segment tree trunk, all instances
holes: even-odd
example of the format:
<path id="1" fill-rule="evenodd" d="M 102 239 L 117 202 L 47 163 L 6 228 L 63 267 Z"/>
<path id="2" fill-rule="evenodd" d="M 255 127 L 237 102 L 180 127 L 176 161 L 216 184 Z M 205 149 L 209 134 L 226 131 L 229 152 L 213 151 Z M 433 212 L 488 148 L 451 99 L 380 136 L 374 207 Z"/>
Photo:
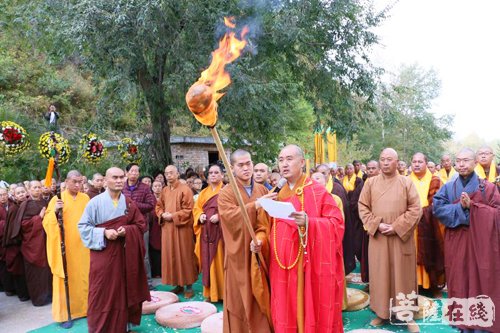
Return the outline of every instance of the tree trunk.
<path id="1" fill-rule="evenodd" d="M 170 114 L 166 107 L 162 83 L 163 83 L 163 70 L 165 62 L 165 58 L 163 57 L 157 60 L 157 66 L 158 76 L 151 76 L 146 67 L 138 72 L 138 80 L 141 88 L 144 94 L 149 111 L 152 124 L 152 128 L 153 132 L 149 147 L 147 148 L 148 155 L 146 159 L 152 162 L 148 168 L 151 170 L 157 169 L 162 170 L 173 162 L 172 158 L 170 142 L 170 123 L 169 125 Z"/>

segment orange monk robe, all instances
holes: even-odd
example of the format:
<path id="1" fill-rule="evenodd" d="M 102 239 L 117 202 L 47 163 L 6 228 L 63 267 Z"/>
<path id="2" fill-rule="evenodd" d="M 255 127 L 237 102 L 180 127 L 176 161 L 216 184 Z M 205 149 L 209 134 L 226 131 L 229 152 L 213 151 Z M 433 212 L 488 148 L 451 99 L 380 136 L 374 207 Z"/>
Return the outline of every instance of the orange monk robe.
<path id="1" fill-rule="evenodd" d="M 223 262 L 224 255 L 223 240 L 220 239 L 217 246 L 216 254 L 210 266 L 210 287 L 203 286 L 203 296 L 213 302 L 223 299 L 223 289 L 224 283 L 223 268 L 224 260 Z M 223 185 L 222 181 L 215 189 L 209 184 L 206 188 L 199 193 L 198 199 L 194 205 L 193 211 L 194 225 L 194 231 L 196 236 L 195 253 L 198 259 L 198 264 L 200 268 L 202 267 L 201 260 L 201 237 L 203 225 L 199 223 L 199 219 L 203 213 L 203 207 L 208 200 L 219 193 Z M 212 223 L 207 221 L 204 223 Z"/>
<path id="2" fill-rule="evenodd" d="M 262 272 L 257 264 L 256 255 L 250 252 L 251 237 L 245 224 L 235 195 L 230 186 L 226 186 L 219 193 L 218 203 L 219 207 L 219 213 L 225 246 L 224 271 L 224 312 L 223 316 L 224 326 L 224 332 L 247 332 L 262 333 L 271 332 L 269 307 L 269 295 L 259 282 L 266 283 L 262 276 Z M 267 189 L 262 185 L 254 182 L 250 197 L 242 185 L 238 182 L 238 187 L 257 238 L 263 242 L 262 253 L 266 261 L 269 255 L 268 236 L 269 224 L 268 217 L 263 209 L 256 209 L 255 204 L 256 199 L 268 193 Z"/>
<path id="3" fill-rule="evenodd" d="M 299 254 L 298 249 L 302 246 L 299 239 L 298 228 L 293 220 L 276 219 L 272 226 L 270 239 L 271 253 L 270 275 L 271 289 L 271 305 L 273 324 L 276 332 L 343 332 L 342 318 L 341 311 L 343 302 L 344 274 L 342 240 L 344 232 L 344 223 L 341 212 L 332 195 L 326 191 L 325 187 L 302 175 L 292 191 L 287 183 L 279 193 L 277 200 L 291 202 L 297 211 L 305 211 L 308 217 L 307 244 L 305 249 Z M 303 187 L 303 197 L 295 192 Z"/>
<path id="4" fill-rule="evenodd" d="M 444 284 L 444 266 L 442 266 L 444 261 L 443 253 L 444 225 L 439 223 L 433 223 L 432 204 L 432 200 L 434 195 L 442 185 L 439 177 L 433 175 L 428 169 L 426 173 L 420 180 L 412 171 L 410 178 L 414 184 L 419 195 L 421 206 L 423 210 L 423 214 L 414 235 L 417 253 L 417 283 L 425 289 L 435 288 L 438 285 Z M 424 256 L 439 256 L 439 272 L 432 271 L 430 276 L 424 265 L 425 260 Z M 432 244 L 429 242 L 431 238 L 435 240 L 433 248 L 419 248 L 419 244 Z M 421 242 L 425 236 L 426 241 Z M 434 265 L 436 264 L 436 260 L 433 260 Z M 420 234 L 425 233 L 425 235 Z"/>
<path id="5" fill-rule="evenodd" d="M 163 188 L 155 209 L 156 214 L 159 218 L 164 212 L 168 212 L 172 214 L 173 220 L 169 222 L 162 219 L 161 255 L 162 283 L 177 286 L 191 285 L 197 280 L 198 276 L 194 251 L 194 242 L 193 219 L 193 193 L 189 186 L 181 183 L 178 181 L 173 185 L 168 185 Z"/>
<path id="6" fill-rule="evenodd" d="M 64 225 L 66 254 L 70 303 L 71 315 L 73 319 L 87 316 L 88 286 L 88 282 L 90 263 L 90 254 L 89 249 L 84 246 L 81 240 L 78 228 L 78 223 L 90 198 L 86 194 L 79 192 L 75 198 L 66 190 L 62 193 L 61 197 L 64 203 L 63 212 L 63 221 Z M 55 205 L 57 198 L 56 196 L 51 199 L 48 205 L 43 222 L 43 226 L 47 236 L 47 259 L 53 275 L 53 284 L 52 313 L 54 321 L 59 322 L 63 322 L 68 320 L 67 313 L 66 300 L 60 238 L 60 231 L 55 212 Z"/>

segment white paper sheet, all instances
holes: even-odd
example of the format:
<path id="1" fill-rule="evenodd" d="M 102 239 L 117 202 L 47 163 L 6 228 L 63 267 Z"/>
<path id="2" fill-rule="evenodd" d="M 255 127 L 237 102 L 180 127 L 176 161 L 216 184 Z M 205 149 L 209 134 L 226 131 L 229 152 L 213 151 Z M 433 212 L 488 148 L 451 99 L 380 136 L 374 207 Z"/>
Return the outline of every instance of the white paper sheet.
<path id="1" fill-rule="evenodd" d="M 293 205 L 289 202 L 282 202 L 264 198 L 257 199 L 265 211 L 272 217 L 290 220 L 293 220 L 289 217 L 291 213 L 296 212 L 296 211 Z"/>

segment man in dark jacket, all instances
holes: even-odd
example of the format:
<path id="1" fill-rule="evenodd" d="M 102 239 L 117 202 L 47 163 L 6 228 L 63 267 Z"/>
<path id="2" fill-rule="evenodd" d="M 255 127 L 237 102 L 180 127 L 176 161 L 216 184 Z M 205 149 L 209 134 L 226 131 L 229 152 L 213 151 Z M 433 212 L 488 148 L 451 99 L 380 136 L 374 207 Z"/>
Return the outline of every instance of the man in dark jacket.
<path id="1" fill-rule="evenodd" d="M 150 188 L 146 184 L 139 182 L 140 172 L 139 166 L 135 163 L 131 163 L 126 166 L 126 173 L 127 181 L 122 191 L 125 196 L 130 198 L 134 202 L 146 219 L 149 214 L 153 214 L 156 202 L 155 198 Z M 145 258 L 144 259 L 148 280 L 149 289 L 153 289 L 148 247 L 146 246 Z M 144 240 L 145 244 L 149 244 L 149 229 L 144 234 Z"/>

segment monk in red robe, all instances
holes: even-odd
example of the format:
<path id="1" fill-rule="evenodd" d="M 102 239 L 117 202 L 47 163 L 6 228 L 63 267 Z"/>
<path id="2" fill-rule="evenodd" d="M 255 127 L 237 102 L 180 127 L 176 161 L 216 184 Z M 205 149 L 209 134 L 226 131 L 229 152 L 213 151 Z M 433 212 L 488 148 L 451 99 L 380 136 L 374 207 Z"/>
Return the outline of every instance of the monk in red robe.
<path id="1" fill-rule="evenodd" d="M 52 274 L 47 260 L 46 249 L 46 235 L 43 227 L 42 220 L 45 214 L 47 203 L 42 197 L 42 187 L 41 182 L 35 180 L 30 182 L 30 191 L 31 199 L 22 203 L 16 217 L 16 233 L 20 234 L 22 239 L 21 248 L 21 252 L 24 259 L 25 274 L 28 289 L 33 306 L 42 306 L 52 301 Z"/>
<path id="2" fill-rule="evenodd" d="M 278 200 L 292 203 L 296 211 L 287 219 L 275 219 L 272 225 L 270 240 L 271 263 L 270 268 L 271 296 L 271 312 L 275 332 L 343 332 L 343 326 L 341 312 L 342 307 L 344 275 L 343 266 L 342 240 L 344 232 L 344 222 L 342 214 L 333 197 L 326 191 L 325 187 L 313 181 L 302 172 L 305 162 L 302 150 L 297 145 L 288 145 L 279 154 L 279 168 L 287 183 L 278 194 Z"/>
<path id="3" fill-rule="evenodd" d="M 448 317 L 451 325 L 456 326 L 463 332 L 500 332 L 500 286 L 499 282 L 500 262 L 500 256 L 498 252 L 500 248 L 500 195 L 493 184 L 480 177 L 474 170 L 476 166 L 476 154 L 471 149 L 465 148 L 456 155 L 456 166 L 459 176 L 444 185 L 433 198 L 434 212 L 442 224 L 446 226 L 444 245 L 446 278 L 448 289 L 448 296 L 466 301 L 484 295 L 490 298 L 494 305 L 494 309 L 485 307 L 484 311 L 474 311 L 474 304 L 465 304 L 447 303 L 449 313 L 454 314 L 462 313 L 462 316 L 455 315 Z M 470 317 L 480 320 L 469 321 Z M 488 323 L 488 318 L 495 319 Z"/>
<path id="4" fill-rule="evenodd" d="M 19 232 L 20 225 L 16 223 L 16 217 L 19 210 L 19 206 L 28 199 L 26 189 L 22 186 L 17 186 L 14 191 L 14 199 L 15 199 L 9 207 L 7 214 L 3 237 L 1 245 L 4 247 L 4 255 L 6 266 L 6 273 L 11 277 L 16 293 L 21 301 L 25 301 L 29 300 L 29 294 L 26 282 L 24 266 L 24 262 L 21 251 L 21 236 Z"/>

